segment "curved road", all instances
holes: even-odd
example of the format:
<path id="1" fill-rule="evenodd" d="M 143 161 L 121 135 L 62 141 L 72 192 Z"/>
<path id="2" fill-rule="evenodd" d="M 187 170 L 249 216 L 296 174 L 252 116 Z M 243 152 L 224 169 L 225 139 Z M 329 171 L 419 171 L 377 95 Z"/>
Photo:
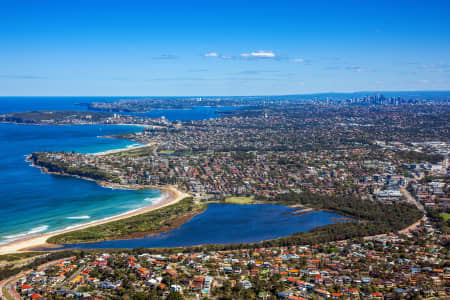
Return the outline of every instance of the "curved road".
<path id="1" fill-rule="evenodd" d="M 25 275 L 31 272 L 34 269 L 29 269 L 31 270 L 23 271 L 4 280 L 0 282 L 0 299 L 3 300 L 14 299 L 18 300 L 22 299 L 16 292 L 14 286 L 13 288 L 13 283 Z M 62 260 L 69 259 L 67 258 L 60 258 L 62 259 L 55 260 L 41 265 L 36 268 L 38 270 L 57 263 Z"/>

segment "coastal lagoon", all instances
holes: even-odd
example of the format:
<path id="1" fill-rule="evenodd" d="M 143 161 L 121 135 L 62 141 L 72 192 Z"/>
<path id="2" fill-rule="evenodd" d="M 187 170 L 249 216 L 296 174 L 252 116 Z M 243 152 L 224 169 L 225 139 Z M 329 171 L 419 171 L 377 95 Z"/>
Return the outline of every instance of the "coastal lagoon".
<path id="1" fill-rule="evenodd" d="M 0 124 L 0 217 L 2 221 L 0 228 L 0 244 L 11 242 L 18 239 L 73 227 L 138 209 L 159 201 L 161 197 L 160 190 L 115 190 L 102 187 L 94 182 L 71 177 L 43 174 L 39 168 L 32 167 L 24 158 L 33 151 L 74 151 L 84 153 L 93 153 L 140 145 L 130 141 L 102 137 L 107 135 L 137 132 L 143 127 L 133 126 L 103 125 L 76 125 L 60 126 Z M 89 248 L 170 247 L 217 243 L 246 243 L 276 238 L 330 224 L 338 215 L 326 212 L 314 212 L 299 216 L 288 214 L 292 209 L 281 205 L 263 204 L 249 205 L 211 204 L 205 212 L 195 217 L 176 230 L 149 238 L 120 241 L 112 241 L 82 245 L 69 245 L 65 247 Z M 16 111 L 41 110 L 87 110 L 78 103 L 103 100 L 103 98 L 62 97 L 0 97 L 0 113 Z M 143 115 L 150 117 L 165 117 L 170 120 L 194 120 L 214 118 L 218 116 L 217 112 L 234 108 L 195 107 L 189 110 L 155 110 Z"/>
<path id="2" fill-rule="evenodd" d="M 25 237 L 54 231 L 102 219 L 137 209 L 158 201 L 161 195 L 160 190 L 113 190 L 101 187 L 94 182 L 73 178 L 43 174 L 40 169 L 32 167 L 25 160 L 25 156 L 35 151 L 74 151 L 82 153 L 92 153 L 137 146 L 135 142 L 117 139 L 102 138 L 106 135 L 128 133 L 140 131 L 143 127 L 131 126 L 99 125 L 79 125 L 57 126 L 5 124 L 0 124 L 0 217 L 2 221 L 0 228 L 0 245 Z M 79 104 L 96 101 L 104 101 L 105 97 L 0 97 L 0 113 L 39 110 L 69 110 L 86 111 L 87 107 Z M 155 118 L 163 116 L 170 120 L 197 120 L 218 117 L 217 111 L 230 109 L 228 108 L 196 107 L 189 110 L 155 110 L 142 115 Z M 108 97 L 108 101 L 117 101 L 120 97 Z"/>
<path id="3" fill-rule="evenodd" d="M 147 238 L 107 241 L 94 243 L 66 244 L 60 249 L 83 249 L 106 248 L 167 247 L 176 247 L 212 244 L 249 243 L 272 239 L 292 234 L 296 232 L 305 232 L 317 227 L 334 223 L 342 216 L 330 212 L 320 211 L 315 211 L 301 215 L 291 214 L 298 209 L 276 204 L 251 204 L 247 205 L 233 204 L 209 204 L 207 210 L 193 218 L 179 228 L 166 233 L 155 235 Z"/>

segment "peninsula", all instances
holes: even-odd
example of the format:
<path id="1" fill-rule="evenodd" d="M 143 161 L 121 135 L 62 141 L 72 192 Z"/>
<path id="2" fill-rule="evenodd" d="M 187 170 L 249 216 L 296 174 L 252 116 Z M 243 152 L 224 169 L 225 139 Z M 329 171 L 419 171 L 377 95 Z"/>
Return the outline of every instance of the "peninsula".
<path id="1" fill-rule="evenodd" d="M 143 131 L 107 136 L 111 138 L 132 140 L 140 145 L 135 147 L 89 154 L 59 151 L 32 152 L 26 159 L 33 165 L 50 174 L 75 177 L 96 182 L 101 186 L 117 189 L 162 189 L 164 197 L 160 201 L 144 208 L 72 228 L 17 241 L 0 247 L 2 263 L 14 260 L 18 268 L 0 267 L 0 290 L 6 294 L 17 292 L 24 297 L 38 291 L 46 295 L 58 295 L 54 285 L 79 293 L 87 288 L 97 296 L 107 295 L 119 299 L 125 294 L 140 298 L 140 290 L 162 297 L 177 288 L 187 297 L 200 287 L 212 295 L 229 293 L 228 287 L 210 283 L 208 278 L 218 278 L 226 285 L 234 284 L 246 292 L 231 291 L 237 300 L 245 293 L 251 298 L 260 290 L 258 286 L 262 281 L 271 294 L 280 296 L 278 286 L 288 293 L 329 298 L 358 295 L 378 297 L 381 283 L 385 294 L 400 293 L 405 294 L 396 274 L 409 270 L 407 276 L 412 286 L 417 279 L 431 288 L 426 288 L 427 293 L 443 294 L 432 289 L 440 286 L 439 279 L 445 280 L 449 228 L 446 207 L 450 193 L 449 164 L 450 141 L 448 136 L 449 106 L 437 103 L 432 105 L 368 106 L 280 105 L 268 110 L 260 106 L 248 107 L 227 113 L 214 120 L 172 122 L 165 119 L 144 119 Z M 273 238 L 250 243 L 204 244 L 179 248 L 145 248 L 125 249 L 132 245 L 138 246 L 160 233 L 175 234 L 208 214 L 206 208 L 226 211 L 226 206 L 242 204 L 250 211 L 254 202 L 259 207 L 274 203 L 293 207 L 280 217 L 300 218 L 321 210 L 338 214 L 335 221 L 301 232 L 278 235 Z M 20 272 L 32 266 L 40 269 L 29 276 Z M 119 249 L 97 249 L 106 245 L 119 245 Z M 222 230 L 228 230 L 226 223 L 218 223 Z M 181 274 L 180 285 L 172 282 Z M 330 287 L 330 280 L 342 288 Z M 13 284 L 19 280 L 25 283 L 19 286 Z"/>
<path id="2" fill-rule="evenodd" d="M 203 211 L 201 203 L 223 201 L 229 197 L 245 197 L 264 203 L 275 203 L 287 205 L 303 205 L 316 209 L 329 210 L 358 221 L 334 224 L 284 238 L 263 242 L 275 246 L 289 241 L 300 244 L 378 235 L 402 230 L 416 223 L 423 215 L 423 208 L 415 201 L 409 199 L 407 188 L 416 180 L 410 168 L 416 163 L 446 164 L 447 158 L 442 154 L 448 146 L 447 142 L 433 143 L 427 141 L 446 136 L 441 121 L 447 118 L 448 106 L 440 104 L 429 106 L 380 106 L 375 109 L 371 107 L 343 107 L 307 105 L 296 106 L 275 106 L 270 112 L 260 107 L 252 107 L 241 109 L 212 120 L 204 121 L 172 122 L 166 121 L 139 132 L 112 137 L 129 139 L 144 145 L 128 151 L 112 151 L 101 155 L 59 152 L 38 152 L 30 154 L 29 159 L 34 165 L 54 174 L 73 176 L 96 181 L 105 186 L 117 187 L 142 186 L 153 187 L 173 185 L 193 196 L 195 200 L 188 211 Z M 53 242 L 70 243 L 99 241 L 141 235 L 131 230 L 124 232 L 109 228 L 110 234 L 104 235 L 102 226 L 96 230 L 81 230 L 76 234 L 53 238 Z M 429 125 L 418 142 L 415 128 L 418 123 L 409 121 L 413 115 Z M 445 170 L 433 167 L 438 173 Z"/>
<path id="3" fill-rule="evenodd" d="M 450 300 L 450 1 L 354 1 L 44 1 L 1 1 L 0 26 L 0 300 L 363 300 Z"/>
<path id="4" fill-rule="evenodd" d="M 159 124 L 159 120 L 135 116 L 97 112 L 73 111 L 25 111 L 23 112 L 13 112 L 0 114 L 0 123 L 8 123 L 30 125 L 91 125 L 95 124 L 114 125 L 138 125 L 142 126 L 157 125 Z"/>
<path id="5" fill-rule="evenodd" d="M 424 207 L 409 196 L 417 179 L 416 164 L 432 164 L 426 174 L 445 175 L 448 158 L 443 153 L 448 150 L 447 131 L 442 120 L 448 120 L 449 105 L 437 103 L 433 105 L 380 106 L 375 108 L 368 106 L 325 106 L 310 104 L 276 105 L 269 111 L 259 106 L 247 107 L 211 120 L 176 122 L 159 119 L 144 121 L 160 123 L 144 128 L 141 132 L 112 136 L 132 140 L 143 145 L 127 151 L 113 151 L 97 154 L 84 154 L 72 152 L 33 152 L 27 159 L 46 173 L 77 177 L 98 182 L 101 186 L 117 188 L 156 188 L 169 185 L 193 196 L 194 200 L 177 204 L 172 212 L 149 216 L 153 221 L 147 223 L 145 218 L 131 220 L 135 227 L 120 222 L 110 226 L 79 229 L 76 233 L 52 236 L 53 243 L 72 243 L 102 241 L 112 239 L 137 237 L 161 231 L 161 224 L 177 224 L 204 210 L 206 202 L 223 202 L 230 197 L 240 197 L 263 203 L 275 203 L 294 206 L 302 205 L 315 209 L 332 211 L 357 221 L 334 224 L 270 241 L 264 241 L 265 245 L 278 245 L 288 242 L 299 244 L 329 241 L 397 232 L 414 224 L 423 217 Z M 419 125 L 427 124 L 426 129 L 418 130 Z M 430 142 L 438 138 L 445 138 L 440 142 Z M 413 118 L 421 122 L 409 122 Z M 180 207 L 179 213 L 172 214 Z"/>

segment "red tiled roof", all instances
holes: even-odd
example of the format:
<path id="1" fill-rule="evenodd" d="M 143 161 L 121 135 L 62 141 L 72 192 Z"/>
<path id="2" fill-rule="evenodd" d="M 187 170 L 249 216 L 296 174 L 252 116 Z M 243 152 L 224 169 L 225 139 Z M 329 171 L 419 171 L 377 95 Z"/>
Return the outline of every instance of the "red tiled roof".
<path id="1" fill-rule="evenodd" d="M 21 286 L 22 291 L 24 289 L 29 289 L 33 288 L 31 285 L 25 284 Z"/>

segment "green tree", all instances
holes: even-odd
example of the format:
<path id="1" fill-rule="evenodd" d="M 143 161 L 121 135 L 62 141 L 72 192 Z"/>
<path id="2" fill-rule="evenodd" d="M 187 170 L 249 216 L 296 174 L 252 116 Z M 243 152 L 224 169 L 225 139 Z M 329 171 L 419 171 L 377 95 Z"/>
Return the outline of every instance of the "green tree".
<path id="1" fill-rule="evenodd" d="M 178 292 L 174 291 L 171 291 L 168 296 L 167 299 L 168 300 L 183 300 L 183 299 L 182 295 Z"/>

